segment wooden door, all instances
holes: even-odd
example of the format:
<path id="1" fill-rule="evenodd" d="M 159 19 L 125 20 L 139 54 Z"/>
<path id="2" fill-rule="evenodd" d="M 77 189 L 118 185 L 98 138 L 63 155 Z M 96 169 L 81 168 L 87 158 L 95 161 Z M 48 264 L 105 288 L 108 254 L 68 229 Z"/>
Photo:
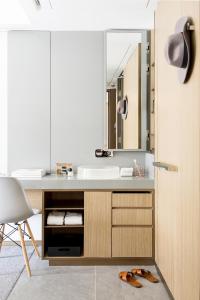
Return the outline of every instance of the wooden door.
<path id="1" fill-rule="evenodd" d="M 156 13 L 155 35 L 156 71 L 156 160 L 177 166 L 178 172 L 170 172 L 163 169 L 156 169 L 156 189 L 155 193 L 156 201 L 156 218 L 155 222 L 156 226 L 156 262 L 171 292 L 176 300 L 199 300 L 200 266 L 199 260 L 200 226 L 199 220 L 200 210 L 200 150 L 200 87 L 199 83 L 200 73 L 200 56 L 199 41 L 200 35 L 199 16 L 200 6 L 199 2 L 189 1 L 161 1 L 158 5 Z M 192 35 L 193 58 L 195 53 L 195 60 L 192 72 L 189 81 L 184 84 L 180 84 L 178 80 L 177 68 L 168 65 L 165 59 L 164 50 L 168 36 L 174 33 L 174 29 L 177 21 L 181 16 L 190 16 L 195 24 L 195 30 Z"/>
<path id="2" fill-rule="evenodd" d="M 111 212 L 112 208 L 111 203 L 111 192 L 85 192 L 84 197 L 84 257 L 111 257 Z"/>

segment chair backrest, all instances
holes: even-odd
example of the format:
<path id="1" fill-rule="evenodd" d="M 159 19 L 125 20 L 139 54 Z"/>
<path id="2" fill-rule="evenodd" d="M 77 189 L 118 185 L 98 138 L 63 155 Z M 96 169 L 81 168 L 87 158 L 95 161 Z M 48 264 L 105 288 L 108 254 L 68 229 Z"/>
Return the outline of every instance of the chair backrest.
<path id="1" fill-rule="evenodd" d="M 18 180 L 12 177 L 0 177 L 0 224 L 12 223 L 16 223 L 20 221 L 25 220 L 34 214 L 33 213 L 33 212 L 27 201 L 23 190 Z"/>

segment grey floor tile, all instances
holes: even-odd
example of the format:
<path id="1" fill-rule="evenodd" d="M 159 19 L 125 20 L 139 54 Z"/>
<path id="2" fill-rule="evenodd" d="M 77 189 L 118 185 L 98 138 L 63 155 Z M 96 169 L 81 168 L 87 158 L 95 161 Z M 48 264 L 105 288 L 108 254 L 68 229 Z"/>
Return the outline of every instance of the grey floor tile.
<path id="1" fill-rule="evenodd" d="M 118 275 L 119 271 L 118 266 L 97 266 L 96 269 L 96 287 L 95 285 L 96 293 L 96 300 L 121 300 L 122 298 L 122 292 L 120 280 L 119 281 Z"/>
<path id="2" fill-rule="evenodd" d="M 42 260 L 39 258 L 34 254 L 33 254 L 31 258 L 30 263 L 31 271 L 33 276 L 38 275 L 52 274 L 56 274 L 71 273 L 80 274 L 89 272 L 93 272 L 94 274 L 94 266 L 49 266 L 49 264 L 47 260 Z"/>
<path id="3" fill-rule="evenodd" d="M 7 274 L 17 273 L 21 273 L 24 267 L 24 259 L 23 257 L 21 248 L 20 248 L 16 246 L 12 247 L 4 246 L 6 247 L 2 247 L 2 250 L 0 254 L 0 275 Z M 31 247 L 27 247 L 28 256 L 30 257 L 31 256 L 33 252 L 33 248 Z"/>
<path id="4" fill-rule="evenodd" d="M 119 266 L 77 266 L 49 267 L 48 261 L 40 260 L 33 252 L 32 247 L 29 247 L 30 264 L 33 277 L 29 278 L 24 267 L 24 263 L 20 248 L 14 247 L 11 249 L 5 247 L 0 256 L 0 300 L 46 300 L 121 300 L 168 300 L 170 299 L 162 283 L 153 284 L 141 278 L 139 278 L 144 288 L 137 289 L 121 281 L 118 276 L 120 271 L 129 271 L 134 267 L 138 266 L 129 266 L 125 265 Z M 155 266 L 139 266 L 149 270 L 158 276 Z"/>
<path id="5" fill-rule="evenodd" d="M 16 282 L 20 275 L 20 273 L 16 273 L 14 274 L 4 275 L 0 275 L 0 300 L 6 300 L 9 294 L 13 288 Z"/>
<path id="6" fill-rule="evenodd" d="M 139 282 L 140 281 L 143 286 L 142 288 L 135 288 L 130 285 L 126 283 L 121 281 L 121 285 L 123 293 L 123 300 L 133 300 L 131 299 L 138 300 L 144 300 L 142 299 L 149 300 L 170 300 L 170 298 L 167 293 L 166 289 L 161 281 L 158 283 L 154 284 L 140 277 L 138 277 Z M 142 268 L 150 270 L 155 276 L 160 279 L 158 274 L 157 273 L 155 266 L 128 266 L 126 267 L 128 268 L 122 270 L 130 270 L 133 268 Z M 120 266 L 120 270 L 121 270 L 127 266 Z"/>
<path id="7" fill-rule="evenodd" d="M 20 256 L 22 256 L 22 251 L 21 247 L 15 246 L 2 246 L 0 253 L 0 258 Z M 27 248 L 26 246 L 27 252 L 30 256 L 33 252 L 33 248 L 32 246 L 28 246 Z"/>
<path id="8" fill-rule="evenodd" d="M 24 274 L 20 277 L 14 289 L 8 299 L 11 300 L 28 300 L 26 299 L 36 300 L 40 299 L 41 300 L 55 300 L 53 299 L 60 300 L 94 300 L 94 292 L 95 294 L 94 285 L 94 273 L 90 272 L 86 272 L 81 274 L 75 273 L 65 272 L 67 273 L 60 274 L 36 275 L 29 278 Z"/>

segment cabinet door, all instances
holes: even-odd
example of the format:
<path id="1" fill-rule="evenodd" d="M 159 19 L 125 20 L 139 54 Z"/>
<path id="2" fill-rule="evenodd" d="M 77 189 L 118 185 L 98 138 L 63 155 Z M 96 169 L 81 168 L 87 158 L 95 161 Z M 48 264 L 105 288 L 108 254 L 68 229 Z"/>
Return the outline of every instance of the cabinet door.
<path id="1" fill-rule="evenodd" d="M 111 257 L 111 192 L 85 192 L 84 199 L 84 257 Z"/>
<path id="2" fill-rule="evenodd" d="M 152 257 L 152 228 L 150 227 L 134 227 L 130 226 L 124 227 L 121 226 L 117 227 L 113 227 L 112 230 L 112 257 Z"/>

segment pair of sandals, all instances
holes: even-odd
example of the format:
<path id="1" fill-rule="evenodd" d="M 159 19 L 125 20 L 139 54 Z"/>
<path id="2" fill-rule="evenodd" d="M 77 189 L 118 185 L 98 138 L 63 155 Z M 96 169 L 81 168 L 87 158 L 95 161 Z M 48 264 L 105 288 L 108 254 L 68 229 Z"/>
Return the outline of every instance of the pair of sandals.
<path id="1" fill-rule="evenodd" d="M 123 281 L 128 283 L 133 286 L 137 288 L 141 288 L 143 285 L 137 280 L 135 276 L 138 276 L 144 278 L 153 283 L 156 283 L 160 281 L 149 271 L 144 269 L 132 269 L 131 272 L 120 272 L 119 275 L 120 279 Z"/>

